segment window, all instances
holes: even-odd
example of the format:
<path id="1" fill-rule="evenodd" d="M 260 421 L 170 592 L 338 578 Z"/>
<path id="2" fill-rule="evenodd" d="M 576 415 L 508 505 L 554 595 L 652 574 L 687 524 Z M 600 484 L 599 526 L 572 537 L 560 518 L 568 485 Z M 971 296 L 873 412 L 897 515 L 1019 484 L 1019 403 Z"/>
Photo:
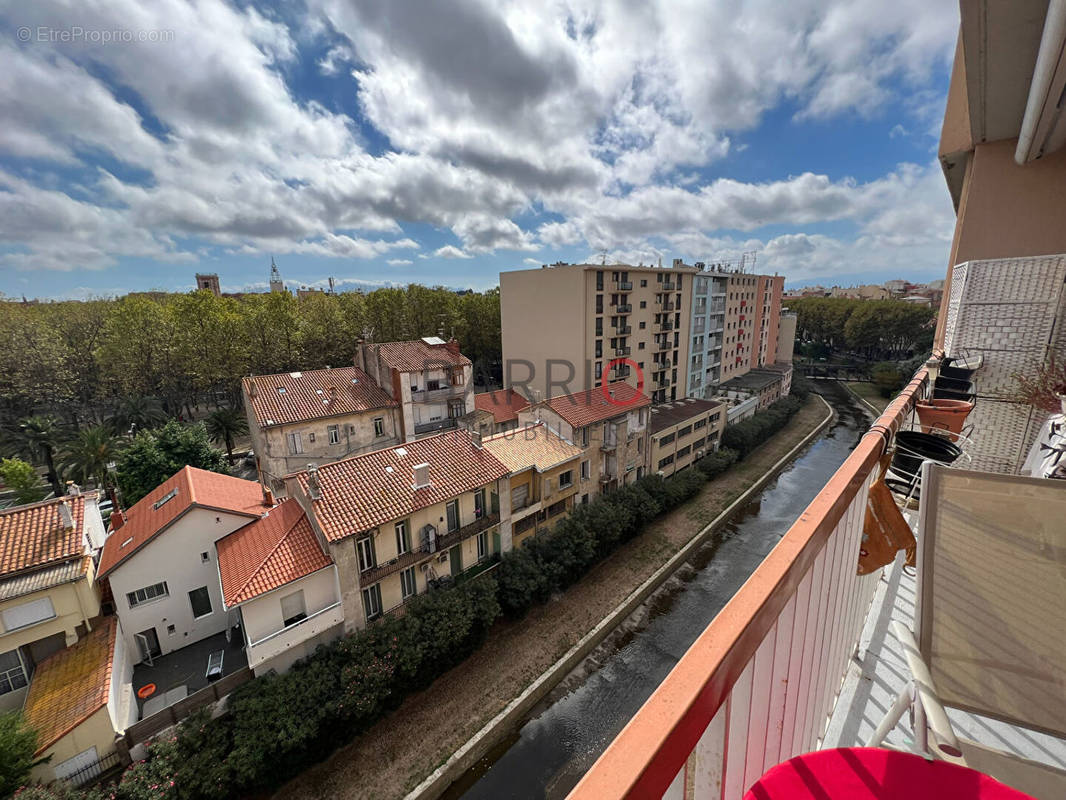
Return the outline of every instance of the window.
<path id="1" fill-rule="evenodd" d="M 595 321 L 595 336 L 603 336 L 603 317 L 597 317 Z"/>
<path id="2" fill-rule="evenodd" d="M 705 437 L 693 441 L 692 445 L 691 445 L 693 449 L 698 449 L 703 447 L 706 441 Z"/>
<path id="3" fill-rule="evenodd" d="M 477 545 L 477 559 L 480 561 L 484 559 L 488 553 L 488 531 L 483 531 L 477 535 L 476 539 Z"/>
<path id="4" fill-rule="evenodd" d="M 692 430 L 692 425 L 688 425 L 678 430 L 677 435 L 678 438 L 681 438 L 690 434 Z"/>
<path id="5" fill-rule="evenodd" d="M 647 306 L 647 302 L 643 300 L 641 300 L 639 306 L 641 309 L 645 309 Z"/>
<path id="6" fill-rule="evenodd" d="M 677 458 L 681 458 L 688 455 L 691 450 L 691 446 L 687 445 L 678 449 L 676 454 Z"/>
<path id="7" fill-rule="evenodd" d="M 702 418 L 695 421 L 693 425 L 694 429 L 699 429 L 705 427 L 707 423 L 707 418 Z"/>
<path id="8" fill-rule="evenodd" d="M 658 462 L 659 470 L 670 464 L 674 461 L 674 455 L 669 455 Z"/>
<path id="9" fill-rule="evenodd" d="M 334 445 L 338 444 L 340 440 L 339 429 L 338 425 L 331 425 L 327 427 L 328 441 L 330 445 Z"/>
<path id="10" fill-rule="evenodd" d="M 0 695 L 5 694 L 26 687 L 28 683 L 28 677 L 20 655 L 17 650 L 0 653 Z"/>
<path id="11" fill-rule="evenodd" d="M 459 504 L 458 499 L 449 501 L 446 505 L 447 528 L 448 532 L 455 532 L 459 527 L 460 523 Z"/>
<path id="12" fill-rule="evenodd" d="M 603 352 L 603 344 L 602 340 L 598 339 L 595 342 L 595 358 L 602 358 Z"/>
<path id="13" fill-rule="evenodd" d="M 375 437 L 381 437 L 385 435 L 384 426 L 384 418 L 378 417 L 373 419 L 374 429 L 374 433 Z"/>
<path id="14" fill-rule="evenodd" d="M 296 592 L 282 597 L 280 601 L 284 628 L 307 618 L 305 600 L 303 591 L 300 590 Z"/>
<path id="15" fill-rule="evenodd" d="M 365 617 L 368 621 L 380 616 L 382 610 L 381 605 L 381 599 L 380 584 L 376 584 L 362 590 Z"/>
<path id="16" fill-rule="evenodd" d="M 573 483 L 573 479 L 572 470 L 568 470 L 561 473 L 559 477 L 559 489 L 572 487 Z"/>
<path id="17" fill-rule="evenodd" d="M 26 603 L 7 609 L 2 613 L 3 625 L 4 630 L 9 631 L 29 626 L 56 617 L 51 598 L 45 597 L 40 599 Z"/>
<path id="18" fill-rule="evenodd" d="M 164 505 L 176 496 L 179 491 L 175 488 L 170 491 L 159 500 L 153 504 L 153 509 L 158 509 Z"/>
<path id="19" fill-rule="evenodd" d="M 465 406 L 465 401 L 462 399 L 453 399 L 448 401 L 448 415 L 449 419 L 457 419 L 465 415 L 466 411 Z"/>
<path id="20" fill-rule="evenodd" d="M 314 443 L 316 439 L 315 435 L 316 434 L 312 432 L 308 434 L 308 438 L 310 443 Z"/>
<path id="21" fill-rule="evenodd" d="M 589 444 L 589 431 L 588 427 L 581 428 L 581 442 L 583 447 L 587 447 Z"/>
<path id="22" fill-rule="evenodd" d="M 365 537 L 357 540 L 356 544 L 361 573 L 376 567 L 375 548 L 371 537 Z"/>
<path id="23" fill-rule="evenodd" d="M 408 520 L 403 520 L 395 524 L 396 549 L 397 555 L 402 555 L 406 553 L 410 550 L 410 545 L 408 527 Z"/>
<path id="24" fill-rule="evenodd" d="M 461 386 L 465 385 L 465 374 L 461 367 L 452 370 L 450 375 L 452 386 Z"/>
<path id="25" fill-rule="evenodd" d="M 580 471 L 581 479 L 584 481 L 590 478 L 590 460 L 585 460 L 581 462 Z"/>
<path id="26" fill-rule="evenodd" d="M 669 444 L 673 442 L 675 438 L 675 433 L 671 433 L 662 436 L 659 440 L 659 445 L 664 446 Z"/>
<path id="27" fill-rule="evenodd" d="M 597 291 L 602 291 L 604 283 L 604 274 L 602 270 L 596 272 L 596 287 Z"/>
<path id="28" fill-rule="evenodd" d="M 303 453 L 304 451 L 302 445 L 301 434 L 297 432 L 298 433 L 289 433 L 287 437 L 288 441 L 289 453 L 294 455 Z"/>
<path id="29" fill-rule="evenodd" d="M 639 329 L 644 330 L 646 327 L 646 322 L 642 320 L 639 324 Z"/>
<path id="30" fill-rule="evenodd" d="M 127 594 L 127 601 L 131 609 L 140 604 L 162 597 L 169 596 L 167 584 L 165 581 L 136 590 Z"/>
<path id="31" fill-rule="evenodd" d="M 595 301 L 595 313 L 599 314 L 603 314 L 603 294 L 597 294 Z"/>
<path id="32" fill-rule="evenodd" d="M 400 572 L 401 586 L 401 595 L 404 600 L 417 594 L 417 586 L 416 581 L 415 568 L 412 566 Z"/>
<path id="33" fill-rule="evenodd" d="M 212 608 L 209 593 L 206 586 L 192 590 L 188 593 L 193 615 L 196 619 L 212 614 Z"/>
<path id="34" fill-rule="evenodd" d="M 201 562 L 203 563 L 207 563 L 210 559 L 209 553 L 207 552 L 201 552 L 200 557 L 201 555 Z"/>
<path id="35" fill-rule="evenodd" d="M 474 502 L 475 518 L 478 519 L 482 518 L 485 514 L 485 493 L 483 488 L 475 491 L 474 494 Z"/>
<path id="36" fill-rule="evenodd" d="M 598 381 L 602 376 L 602 366 L 603 368 L 602 362 L 595 362 L 595 377 Z"/>

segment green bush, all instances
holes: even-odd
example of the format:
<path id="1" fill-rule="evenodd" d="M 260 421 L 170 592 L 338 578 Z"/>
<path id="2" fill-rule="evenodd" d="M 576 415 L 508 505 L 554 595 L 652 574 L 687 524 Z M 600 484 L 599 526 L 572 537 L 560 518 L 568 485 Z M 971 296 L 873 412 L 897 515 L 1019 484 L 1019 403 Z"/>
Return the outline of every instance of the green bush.
<path id="1" fill-rule="evenodd" d="M 764 410 L 749 418 L 728 426 L 722 436 L 722 443 L 724 447 L 734 450 L 737 455 L 737 460 L 741 460 L 757 447 L 770 438 L 773 434 L 782 429 L 804 403 L 798 396 L 790 395 L 780 399 Z"/>
<path id="2" fill-rule="evenodd" d="M 709 480 L 714 478 L 723 473 L 737 460 L 737 451 L 727 447 L 723 447 L 716 451 L 711 453 L 697 461 L 694 466 Z"/>

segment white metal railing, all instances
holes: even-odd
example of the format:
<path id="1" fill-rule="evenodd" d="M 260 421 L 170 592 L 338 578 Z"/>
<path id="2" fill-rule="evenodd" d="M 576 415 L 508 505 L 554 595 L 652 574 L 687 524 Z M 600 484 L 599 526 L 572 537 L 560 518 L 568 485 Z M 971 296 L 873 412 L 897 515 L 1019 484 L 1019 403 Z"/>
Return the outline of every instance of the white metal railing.
<path id="1" fill-rule="evenodd" d="M 274 657 L 290 647 L 313 637 L 333 626 L 343 621 L 343 609 L 341 600 L 336 601 L 297 622 L 250 642 L 248 646 L 248 657 L 249 667 L 254 667 Z"/>

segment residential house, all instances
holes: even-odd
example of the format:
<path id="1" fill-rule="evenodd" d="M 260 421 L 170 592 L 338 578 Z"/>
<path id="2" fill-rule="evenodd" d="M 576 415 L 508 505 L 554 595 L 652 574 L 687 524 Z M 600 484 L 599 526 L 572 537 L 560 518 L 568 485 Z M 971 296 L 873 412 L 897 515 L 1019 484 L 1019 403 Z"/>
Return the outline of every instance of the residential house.
<path id="1" fill-rule="evenodd" d="M 116 616 L 98 618 L 96 627 L 70 646 L 53 653 L 38 665 L 22 711 L 25 723 L 37 733 L 36 759 L 42 759 L 32 770 L 31 778 L 44 783 L 62 779 L 75 785 L 86 783 L 121 762 L 115 741 L 135 719 L 137 705 L 132 696 L 131 678 L 132 666 Z"/>
<path id="2" fill-rule="evenodd" d="M 425 337 L 420 340 L 371 344 L 360 339 L 355 357 L 355 365 L 372 377 L 399 406 L 399 433 L 401 440 L 410 442 L 417 437 L 456 427 L 459 420 L 474 408 L 472 362 L 460 352 L 459 343 L 453 339 L 445 341 L 437 337 Z"/>
<path id="3" fill-rule="evenodd" d="M 654 406 L 650 410 L 649 434 L 650 438 L 650 462 L 652 471 L 669 476 L 690 466 L 693 462 L 718 449 L 727 421 L 727 404 L 720 400 L 687 398 Z"/>
<path id="4" fill-rule="evenodd" d="M 432 579 L 455 576 L 511 548 L 511 508 L 499 498 L 509 496 L 508 468 L 483 446 L 477 434 L 457 429 L 302 471 L 287 478 L 289 496 L 298 500 L 336 567 L 343 604 L 345 631 L 355 630 L 426 590 Z"/>
<path id="5" fill-rule="evenodd" d="M 752 371 L 732 379 L 722 384 L 719 388 L 720 396 L 734 402 L 746 401 L 750 398 L 757 398 L 756 410 L 762 410 L 788 394 L 791 384 L 792 364 L 774 365 Z"/>
<path id="6" fill-rule="evenodd" d="M 94 629 L 94 621 L 100 614 L 100 594 L 94 582 L 96 572 L 93 557 L 104 542 L 104 528 L 95 491 L 75 494 L 0 511 L 0 712 L 20 708 L 24 703 L 36 666 L 52 654 L 72 645 Z"/>
<path id="7" fill-rule="evenodd" d="M 271 670 L 283 672 L 294 662 L 342 633 L 343 611 L 337 572 L 324 541 L 320 539 L 299 503 L 293 499 L 287 499 L 261 517 L 217 541 L 216 546 L 223 601 L 226 609 L 237 609 L 246 646 L 248 665 L 257 676 Z"/>
<path id="8" fill-rule="evenodd" d="M 572 443 L 558 436 L 542 422 L 525 427 L 506 431 L 484 439 L 482 445 L 509 469 L 512 540 L 513 546 L 519 546 L 530 537 L 552 528 L 570 511 L 581 488 L 580 470 L 584 451 Z"/>
<path id="9" fill-rule="evenodd" d="M 648 437 L 648 409 L 652 401 L 637 389 L 621 380 L 605 387 L 556 397 L 537 403 L 519 413 L 520 428 L 542 421 L 560 437 L 581 447 L 584 452 L 579 474 L 582 503 L 588 502 L 588 497 L 631 483 L 646 474 L 649 462 Z"/>
<path id="10" fill-rule="evenodd" d="M 485 437 L 504 431 L 512 430 L 518 427 L 518 413 L 529 406 L 529 400 L 513 389 L 502 389 L 473 395 L 475 409 L 464 418 L 463 423 L 468 429 L 475 430 Z"/>
<path id="11" fill-rule="evenodd" d="M 263 516 L 273 508 L 272 497 L 258 483 L 186 466 L 126 511 L 111 514 L 112 530 L 103 547 L 98 570 L 99 579 L 108 581 L 125 639 L 134 663 L 147 662 L 211 637 L 227 638 L 239 615 L 229 613 L 222 599 L 215 549 L 216 541 Z"/>
<path id="12" fill-rule="evenodd" d="M 320 464 L 401 442 L 399 405 L 362 370 L 353 366 L 320 370 L 254 376 L 243 379 L 242 393 L 258 470 L 262 483 L 276 492 L 284 491 L 284 475 L 305 468 L 309 463 Z"/>

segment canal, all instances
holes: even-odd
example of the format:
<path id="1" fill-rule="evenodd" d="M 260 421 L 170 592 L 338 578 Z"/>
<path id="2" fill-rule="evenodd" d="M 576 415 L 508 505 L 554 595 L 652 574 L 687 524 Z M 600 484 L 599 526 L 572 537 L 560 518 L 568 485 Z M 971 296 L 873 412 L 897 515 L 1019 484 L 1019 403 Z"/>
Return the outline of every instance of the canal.
<path id="1" fill-rule="evenodd" d="M 556 688 L 528 717 L 513 735 L 459 778 L 442 796 L 450 800 L 500 800 L 504 798 L 564 798 L 687 650 L 690 645 L 769 552 L 856 445 L 871 421 L 859 403 L 836 383 L 824 382 L 819 390 L 838 413 L 834 422 L 770 483 L 700 547 L 682 568 Z"/>

